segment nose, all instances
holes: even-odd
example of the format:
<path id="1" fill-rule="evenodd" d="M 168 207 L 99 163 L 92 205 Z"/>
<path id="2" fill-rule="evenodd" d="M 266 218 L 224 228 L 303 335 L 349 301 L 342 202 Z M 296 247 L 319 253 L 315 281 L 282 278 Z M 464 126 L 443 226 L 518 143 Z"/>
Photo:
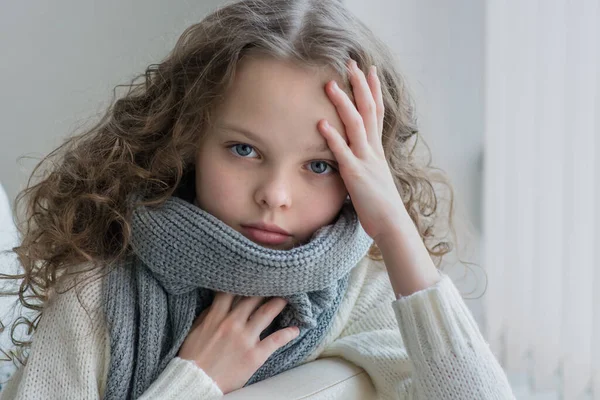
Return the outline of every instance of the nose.
<path id="1" fill-rule="evenodd" d="M 255 193 L 255 200 L 261 207 L 268 208 L 289 208 L 291 205 L 291 191 L 288 179 L 281 173 L 275 173 L 262 178 Z"/>

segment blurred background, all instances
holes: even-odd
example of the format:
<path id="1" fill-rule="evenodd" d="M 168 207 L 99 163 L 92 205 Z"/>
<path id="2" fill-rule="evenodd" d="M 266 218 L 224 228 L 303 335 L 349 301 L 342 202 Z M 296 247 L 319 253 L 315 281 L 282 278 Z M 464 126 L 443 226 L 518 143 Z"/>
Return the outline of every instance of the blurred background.
<path id="1" fill-rule="evenodd" d="M 464 257 L 480 265 L 464 275 L 466 266 L 458 264 L 447 270 L 463 294 L 490 346 L 508 373 L 518 399 L 591 399 L 593 391 L 600 400 L 600 345 L 591 338 L 600 338 L 600 291 L 593 289 L 600 284 L 599 262 L 593 250 L 600 248 L 600 215 L 597 211 L 600 200 L 600 79 L 599 0 L 443 1 L 421 0 L 345 0 L 346 5 L 392 47 L 417 105 L 420 129 L 433 154 L 434 164 L 448 172 L 456 192 L 458 211 L 472 231 Z M 0 186 L 0 244 L 7 249 L 16 239 L 9 209 L 38 160 L 71 134 L 93 123 L 109 102 L 115 85 L 126 83 L 149 64 L 162 60 L 184 29 L 224 2 L 216 0 L 190 1 L 127 0 L 81 1 L 72 0 L 11 2 L 0 0 L 1 93 L 0 98 Z M 15 261 L 4 256 L 3 269 Z"/>

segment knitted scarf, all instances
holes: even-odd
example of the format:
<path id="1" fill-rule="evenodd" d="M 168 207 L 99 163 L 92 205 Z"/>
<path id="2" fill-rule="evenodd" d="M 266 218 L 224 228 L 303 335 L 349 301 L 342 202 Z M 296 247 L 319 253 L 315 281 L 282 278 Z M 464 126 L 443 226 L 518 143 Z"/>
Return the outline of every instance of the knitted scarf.
<path id="1" fill-rule="evenodd" d="M 283 297 L 289 302 L 281 313 L 261 335 L 261 340 L 275 331 L 293 325 L 300 327 L 300 334 L 293 340 L 273 353 L 248 381 L 247 386 L 299 365 L 323 339 L 346 291 L 350 271 L 367 252 L 372 242 L 360 224 L 351 203 L 347 200 L 335 222 L 316 231 L 307 243 L 289 250 L 275 250 L 260 246 L 209 213 L 178 197 L 172 197 L 159 207 L 137 207 L 133 212 L 131 241 L 134 254 L 115 267 L 103 280 L 103 304 L 110 334 L 110 362 L 104 399 L 135 399 L 141 396 L 177 354 L 197 316 L 213 302 L 215 290 L 243 296 Z"/>

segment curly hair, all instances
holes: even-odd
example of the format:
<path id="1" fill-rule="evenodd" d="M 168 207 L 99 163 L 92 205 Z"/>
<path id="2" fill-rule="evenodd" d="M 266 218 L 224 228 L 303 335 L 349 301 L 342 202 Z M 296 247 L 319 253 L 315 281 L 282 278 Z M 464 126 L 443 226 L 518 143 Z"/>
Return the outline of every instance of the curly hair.
<path id="1" fill-rule="evenodd" d="M 364 71 L 371 65 L 376 65 L 381 79 L 385 111 L 382 139 L 386 157 L 400 195 L 432 258 L 438 268 L 443 256 L 452 250 L 452 241 L 444 240 L 438 230 L 444 220 L 452 228 L 453 190 L 444 173 L 432 166 L 428 147 L 425 159 L 420 158 L 417 145 L 422 142 L 410 96 L 389 48 L 337 0 L 242 0 L 218 9 L 184 31 L 169 54 L 160 63 L 150 65 L 128 84 L 115 86 L 112 100 L 105 113 L 95 125 L 69 138 L 36 165 L 25 188 L 16 197 L 14 211 L 18 215 L 19 204 L 23 204 L 22 221 L 18 227 L 23 241 L 13 249 L 24 272 L 0 277 L 18 282 L 18 303 L 37 314 L 31 318 L 21 317 L 12 325 L 11 338 L 16 350 L 3 353 L 24 363 L 31 341 L 17 341 L 13 335 L 18 324 L 26 324 L 29 333 L 35 332 L 45 304 L 56 292 L 57 284 L 71 266 L 89 264 L 100 271 L 130 253 L 132 194 L 142 194 L 144 206 L 160 205 L 172 196 L 186 196 L 193 188 L 194 160 L 203 134 L 211 124 L 216 107 L 234 78 L 238 62 L 249 51 L 291 61 L 299 65 L 332 67 L 349 87 L 347 60 L 352 57 Z M 449 190 L 449 207 L 444 211 L 439 202 L 438 183 Z M 375 245 L 368 251 L 371 258 L 381 261 L 381 254 Z M 122 87 L 128 90 L 119 97 L 116 90 Z"/>

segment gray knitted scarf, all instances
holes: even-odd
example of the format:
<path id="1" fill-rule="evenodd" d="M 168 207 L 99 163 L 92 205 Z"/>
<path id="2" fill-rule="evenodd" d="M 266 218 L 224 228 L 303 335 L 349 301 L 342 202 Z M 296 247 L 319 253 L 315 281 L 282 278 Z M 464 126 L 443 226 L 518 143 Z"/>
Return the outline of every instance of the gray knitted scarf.
<path id="1" fill-rule="evenodd" d="M 324 337 L 346 291 L 350 271 L 367 252 L 373 241 L 363 229 L 350 202 L 346 202 L 335 222 L 319 229 L 306 244 L 287 250 L 276 250 L 263 247 L 253 242 L 209 213 L 178 197 L 173 197 L 158 208 L 139 207 L 134 210 L 132 221 L 132 256 L 115 267 L 103 280 L 103 302 L 110 334 L 110 363 L 104 399 L 136 399 L 142 395 L 176 355 L 197 316 L 212 303 L 215 290 L 246 296 L 279 296 L 288 299 L 288 305 L 261 335 L 261 340 L 275 331 L 293 325 L 301 328 L 298 337 L 274 352 L 245 385 L 260 381 L 296 366 L 308 356 Z"/>

